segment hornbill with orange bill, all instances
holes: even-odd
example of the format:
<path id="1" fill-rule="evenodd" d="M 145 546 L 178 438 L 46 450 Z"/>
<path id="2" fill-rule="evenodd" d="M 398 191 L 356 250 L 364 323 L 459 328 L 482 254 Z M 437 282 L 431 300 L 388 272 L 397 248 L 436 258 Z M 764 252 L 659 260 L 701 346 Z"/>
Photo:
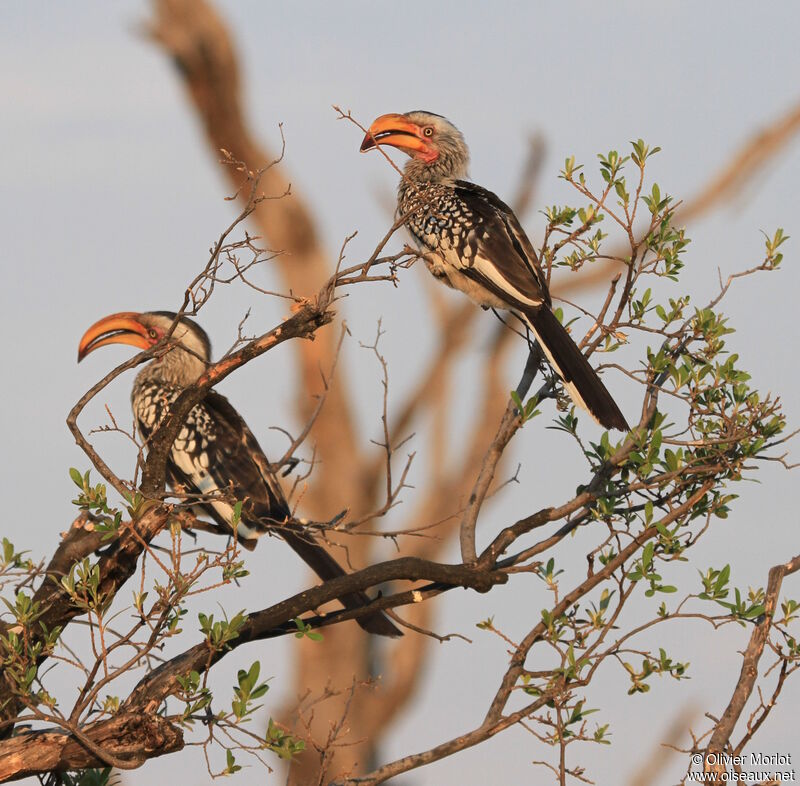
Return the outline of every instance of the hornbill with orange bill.
<path id="1" fill-rule="evenodd" d="M 383 144 L 394 147 L 410 155 L 398 190 L 398 213 L 425 254 L 425 261 L 434 276 L 466 294 L 482 307 L 509 310 L 518 316 L 530 329 L 573 400 L 606 428 L 629 430 L 628 424 L 614 400 L 586 358 L 553 313 L 550 295 L 535 250 L 512 210 L 493 193 L 466 180 L 469 154 L 464 138 L 457 128 L 441 115 L 423 111 L 378 116 L 369 128 L 361 146 L 362 153 Z"/>
<path id="2" fill-rule="evenodd" d="M 268 461 L 250 429 L 226 398 L 210 389 L 187 416 L 170 450 L 167 464 L 168 482 L 173 489 L 197 495 L 200 501 L 193 506 L 230 534 L 234 511 L 232 500 L 243 501 L 236 533 L 239 542 L 250 551 L 256 546 L 258 536 L 274 530 L 324 581 L 345 575 L 343 568 L 292 515 L 280 486 L 270 469 Z M 147 441 L 182 391 L 196 382 L 210 364 L 211 347 L 207 334 L 193 321 L 184 316 L 178 321 L 163 353 L 159 354 L 137 374 L 132 391 L 132 407 L 141 436 Z M 164 311 L 141 313 L 127 312 L 108 315 L 88 329 L 79 343 L 78 361 L 99 347 L 116 343 L 128 344 L 141 349 L 149 349 L 164 338 L 175 321 L 176 314 Z M 397 637 L 402 634 L 384 614 L 377 612 L 357 618 L 359 625 L 370 633 Z M 339 597 L 347 609 L 361 608 L 371 601 L 365 592 L 352 592 Z"/>

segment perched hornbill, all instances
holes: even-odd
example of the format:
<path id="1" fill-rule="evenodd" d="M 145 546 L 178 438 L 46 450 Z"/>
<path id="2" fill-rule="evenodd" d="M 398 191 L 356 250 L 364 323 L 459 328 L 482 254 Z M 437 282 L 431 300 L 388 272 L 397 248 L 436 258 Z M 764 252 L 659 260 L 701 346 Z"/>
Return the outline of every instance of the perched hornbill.
<path id="1" fill-rule="evenodd" d="M 383 144 L 395 147 L 410 155 L 398 191 L 398 211 L 418 244 L 426 252 L 425 261 L 433 274 L 451 286 L 462 291 L 484 308 L 497 308 L 513 311 L 528 325 L 574 401 L 605 427 L 629 430 L 625 418 L 590 364 L 552 312 L 550 295 L 535 251 L 512 210 L 493 193 L 466 180 L 469 153 L 462 134 L 444 117 L 426 111 L 415 111 L 404 114 L 385 114 L 372 123 L 361 145 L 362 153 Z"/>
<path id="2" fill-rule="evenodd" d="M 225 397 L 211 389 L 189 413 L 171 448 L 167 463 L 168 481 L 172 488 L 207 497 L 194 506 L 231 534 L 232 504 L 224 498 L 242 500 L 243 504 L 236 535 L 243 546 L 252 551 L 259 536 L 273 529 L 324 581 L 346 574 L 338 563 L 292 516 L 280 486 L 271 472 L 266 458 L 250 429 Z M 170 405 L 186 387 L 195 383 L 209 365 L 211 350 L 208 335 L 192 320 L 181 317 L 163 354 L 159 354 L 136 375 L 132 393 L 132 406 L 141 436 L 147 440 L 167 413 Z M 88 329 L 79 343 L 78 361 L 99 347 L 114 343 L 130 344 L 141 349 L 150 348 L 164 337 L 175 319 L 175 313 L 160 311 L 143 313 L 125 312 L 106 316 Z M 356 620 L 368 632 L 391 636 L 402 634 L 383 613 L 372 613 Z M 341 596 L 340 601 L 349 609 L 362 607 L 371 600 L 364 592 L 355 592 Z"/>

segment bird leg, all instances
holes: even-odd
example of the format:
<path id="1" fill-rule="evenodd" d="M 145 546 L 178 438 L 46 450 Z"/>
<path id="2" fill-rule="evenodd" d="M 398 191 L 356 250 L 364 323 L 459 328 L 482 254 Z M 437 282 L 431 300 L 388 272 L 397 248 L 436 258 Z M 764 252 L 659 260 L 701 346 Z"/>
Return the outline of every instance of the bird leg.
<path id="1" fill-rule="evenodd" d="M 537 372 L 542 360 L 542 352 L 538 344 L 534 343 L 530 345 L 529 353 L 521 379 L 517 386 L 515 391 L 521 401 L 525 399 L 535 378 Z"/>
<path id="2" fill-rule="evenodd" d="M 291 456 L 284 462 L 283 467 L 281 474 L 284 478 L 289 476 L 299 464 L 301 460 L 297 457 Z M 281 470 L 281 467 L 274 467 L 275 472 Z"/>

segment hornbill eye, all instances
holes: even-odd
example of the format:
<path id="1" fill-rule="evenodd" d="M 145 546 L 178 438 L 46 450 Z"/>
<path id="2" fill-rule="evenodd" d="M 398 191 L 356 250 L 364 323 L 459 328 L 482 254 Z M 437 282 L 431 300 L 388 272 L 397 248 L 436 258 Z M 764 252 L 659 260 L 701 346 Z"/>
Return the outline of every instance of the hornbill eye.
<path id="1" fill-rule="evenodd" d="M 433 127 L 429 126 L 423 128 L 423 135 L 426 137 L 432 137 L 434 133 L 434 131 Z"/>
<path id="2" fill-rule="evenodd" d="M 153 340 L 157 339 L 158 335 L 157 331 L 155 329 L 151 328 L 148 331 L 148 336 Z"/>

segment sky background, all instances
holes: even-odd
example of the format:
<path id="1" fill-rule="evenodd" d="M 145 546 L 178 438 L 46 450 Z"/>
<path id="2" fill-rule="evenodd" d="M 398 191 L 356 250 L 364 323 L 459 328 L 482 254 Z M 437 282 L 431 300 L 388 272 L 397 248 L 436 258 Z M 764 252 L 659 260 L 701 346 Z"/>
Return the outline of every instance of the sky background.
<path id="1" fill-rule="evenodd" d="M 376 156 L 360 156 L 358 129 L 336 120 L 335 103 L 367 123 L 380 113 L 424 108 L 446 115 L 461 128 L 472 149 L 472 179 L 510 199 L 532 130 L 544 134 L 548 152 L 537 192 L 538 207 L 570 198 L 557 172 L 572 153 L 591 171 L 596 154 L 640 137 L 663 148 L 648 171 L 666 192 L 688 199 L 758 130 L 776 120 L 800 100 L 797 3 L 686 2 L 550 3 L 267 3 L 219 2 L 240 49 L 246 104 L 254 131 L 274 151 L 283 121 L 290 176 L 312 205 L 332 253 L 357 228 L 349 259 L 368 253 L 385 231 L 396 175 Z M 228 192 L 167 57 L 141 34 L 150 10 L 145 2 L 3 3 L 0 36 L 0 222 L 4 241 L 0 315 L 4 355 L 0 492 L 8 507 L 1 533 L 39 557 L 51 553 L 74 512 L 68 466 L 87 466 L 63 421 L 83 390 L 130 353 L 117 347 L 75 364 L 77 340 L 94 320 L 113 311 L 175 308 L 191 275 L 205 263 L 208 248 L 236 212 L 222 197 Z M 668 634 L 671 656 L 692 662 L 690 681 L 655 680 L 650 695 L 626 697 L 624 674 L 608 669 L 589 692 L 589 705 L 606 708 L 615 745 L 580 749 L 577 759 L 598 783 L 621 783 L 642 766 L 681 710 L 721 713 L 736 680 L 745 633 L 732 625 L 712 636 L 706 628 L 687 626 Z M 464 632 L 476 641 L 437 647 L 412 710 L 395 728 L 384 752 L 387 759 L 430 747 L 479 723 L 506 657 L 502 642 L 474 631 L 474 623 L 494 612 L 514 632 L 515 618 L 546 603 L 541 584 L 519 582 L 512 594 L 492 593 L 490 599 L 452 592 L 441 602 L 439 630 Z M 761 262 L 764 230 L 800 235 L 797 193 L 800 145 L 794 143 L 757 175 L 740 196 L 691 227 L 683 283 L 699 304 L 715 295 L 717 278 Z M 729 341 L 758 388 L 781 394 L 791 424 L 799 421 L 796 345 L 797 244 L 789 241 L 783 270 L 736 284 L 723 306 L 738 331 Z M 769 464 L 759 474 L 760 483 L 740 484 L 733 515 L 706 535 L 683 575 L 730 561 L 737 586 L 765 585 L 767 568 L 797 552 L 796 475 Z M 388 287 L 353 293 L 345 308 L 355 339 L 370 342 L 380 316 L 397 401 L 429 346 L 424 320 L 408 319 L 419 286 L 409 274 L 397 292 Z M 527 733 L 512 730 L 479 747 L 403 777 L 406 786 L 546 782 L 530 761 L 546 754 Z M 573 452 L 549 434 L 526 429 L 513 447 L 523 481 L 490 508 L 489 528 L 561 498 L 574 489 Z M 222 386 L 273 456 L 284 444 L 270 426 L 292 424 L 292 389 L 277 369 L 290 355 L 277 352 L 236 374 Z M 268 328 L 282 315 L 278 305 L 241 288 L 227 290 L 203 312 L 203 323 L 219 351 L 230 346 L 243 311 L 253 306 L 252 328 Z M 301 588 L 303 573 L 272 543 L 247 558 L 254 577 L 224 603 L 236 608 Z M 275 675 L 269 704 L 276 707 L 288 680 L 291 641 L 239 650 L 218 679 L 226 686 L 238 666 L 259 657 L 263 674 Z M 793 713 L 800 691 L 790 680 L 778 709 L 758 735 L 757 751 L 800 755 Z M 379 412 L 377 368 L 354 341 L 347 350 L 348 370 L 358 382 L 365 439 L 376 434 Z M 152 762 L 125 781 L 209 783 L 199 749 Z M 123 379 L 84 417 L 84 426 L 103 421 L 102 401 L 127 418 L 130 379 Z M 119 439 L 98 441 L 121 475 L 132 459 Z M 676 754 L 657 783 L 674 783 L 687 762 Z M 469 368 L 463 369 L 459 395 L 470 401 Z M 234 780 L 243 784 L 263 777 L 250 769 Z M 475 359 L 486 349 L 485 334 L 471 350 Z M 620 380 L 623 405 L 637 400 Z M 524 217 L 534 239 L 541 219 Z M 797 577 L 784 590 L 800 596 Z M 586 547 L 574 551 L 579 567 Z"/>

